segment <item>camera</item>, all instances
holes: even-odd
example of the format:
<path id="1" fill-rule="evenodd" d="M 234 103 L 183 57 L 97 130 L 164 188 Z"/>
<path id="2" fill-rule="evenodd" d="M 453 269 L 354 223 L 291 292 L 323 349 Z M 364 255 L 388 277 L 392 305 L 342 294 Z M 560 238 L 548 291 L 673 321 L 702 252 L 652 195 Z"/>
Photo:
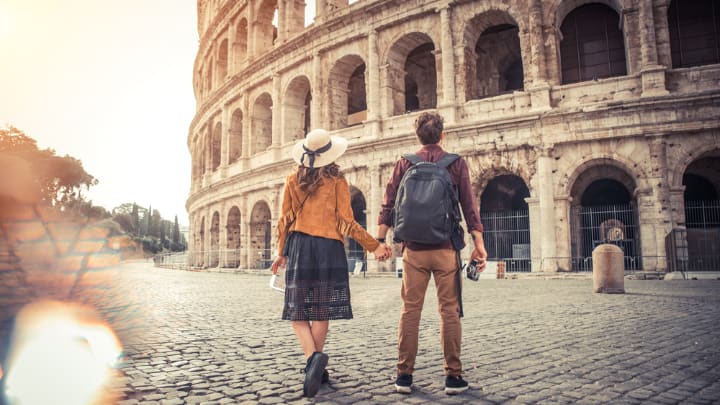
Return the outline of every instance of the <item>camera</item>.
<path id="1" fill-rule="evenodd" d="M 474 281 L 478 281 L 480 276 L 480 272 L 478 271 L 477 266 L 479 264 L 479 260 L 474 259 L 465 265 L 465 266 L 464 270 L 467 278 Z"/>

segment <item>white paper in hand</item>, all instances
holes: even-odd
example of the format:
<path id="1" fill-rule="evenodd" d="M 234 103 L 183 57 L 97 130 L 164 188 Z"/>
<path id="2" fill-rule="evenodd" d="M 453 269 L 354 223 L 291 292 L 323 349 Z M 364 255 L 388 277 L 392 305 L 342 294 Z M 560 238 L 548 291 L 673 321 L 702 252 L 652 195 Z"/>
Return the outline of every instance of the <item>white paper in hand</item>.
<path id="1" fill-rule="evenodd" d="M 285 281 L 283 276 L 279 274 L 273 274 L 270 279 L 269 286 L 270 284 L 270 288 L 276 291 L 284 293 L 285 289 Z"/>

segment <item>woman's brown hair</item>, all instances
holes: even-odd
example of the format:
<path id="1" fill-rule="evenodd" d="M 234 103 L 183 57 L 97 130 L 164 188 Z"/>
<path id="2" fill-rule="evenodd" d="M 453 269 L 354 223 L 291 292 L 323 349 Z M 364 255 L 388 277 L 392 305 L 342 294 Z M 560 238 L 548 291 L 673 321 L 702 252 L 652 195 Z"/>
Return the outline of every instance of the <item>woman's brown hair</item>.
<path id="1" fill-rule="evenodd" d="M 298 166 L 297 177 L 300 190 L 308 194 L 312 194 L 322 183 L 323 178 L 336 178 L 344 176 L 339 167 L 335 162 L 320 168 L 308 168 L 304 166 Z"/>

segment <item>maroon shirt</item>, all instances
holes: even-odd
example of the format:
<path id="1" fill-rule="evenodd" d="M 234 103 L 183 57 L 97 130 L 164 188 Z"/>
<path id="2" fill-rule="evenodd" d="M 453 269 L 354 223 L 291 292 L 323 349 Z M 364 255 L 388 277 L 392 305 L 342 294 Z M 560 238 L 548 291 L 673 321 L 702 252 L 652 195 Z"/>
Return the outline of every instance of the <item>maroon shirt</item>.
<path id="1" fill-rule="evenodd" d="M 480 218 L 478 207 L 472 192 L 468 168 L 464 159 L 459 158 L 448 167 L 453 183 L 458 189 L 459 199 L 468 230 L 471 231 L 476 230 L 482 232 L 483 228 Z M 378 220 L 378 225 L 386 225 L 392 228 L 393 222 L 392 213 L 399 185 L 403 176 L 411 165 L 409 161 L 403 158 L 397 161 L 391 178 L 387 185 L 381 211 Z M 438 144 L 427 144 L 415 153 L 425 161 L 436 162 L 447 154 Z M 437 245 L 430 245 L 413 242 L 405 242 L 406 247 L 412 250 L 423 250 L 452 248 L 450 241 Z"/>

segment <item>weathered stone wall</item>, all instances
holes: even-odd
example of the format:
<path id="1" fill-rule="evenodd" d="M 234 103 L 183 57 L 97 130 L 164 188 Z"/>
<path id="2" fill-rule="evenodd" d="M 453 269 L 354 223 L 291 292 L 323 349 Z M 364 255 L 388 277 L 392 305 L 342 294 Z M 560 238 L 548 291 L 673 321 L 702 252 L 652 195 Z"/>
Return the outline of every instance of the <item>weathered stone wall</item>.
<path id="1" fill-rule="evenodd" d="M 638 251 L 646 270 L 664 269 L 664 237 L 673 227 L 684 226 L 683 174 L 699 157 L 720 157 L 720 64 L 678 69 L 671 67 L 667 15 L 669 1 L 598 0 L 618 14 L 625 41 L 627 75 L 569 84 L 562 84 L 560 46 L 562 21 L 569 13 L 588 2 L 578 0 L 436 1 L 362 0 L 350 5 L 345 1 L 317 0 L 318 15 L 311 26 L 301 27 L 297 2 L 280 2 L 278 38 L 270 45 L 256 28 L 266 23 L 273 1 L 238 1 L 198 2 L 200 47 L 195 64 L 194 81 L 198 107 L 187 138 L 193 160 L 192 188 L 188 201 L 195 265 L 208 266 L 211 245 L 228 246 L 227 224 L 231 209 L 240 214 L 240 247 L 245 250 L 238 266 L 252 266 L 259 251 L 274 248 L 284 178 L 294 167 L 289 152 L 303 127 L 305 95 L 310 94 L 310 127 L 324 127 L 350 140 L 349 150 L 339 161 L 351 184 L 366 199 L 368 229 L 373 234 L 386 182 L 399 154 L 419 149 L 412 128 L 418 111 L 406 112 L 406 76 L 428 89 L 420 89 L 420 104 L 440 111 L 446 119 L 446 149 L 462 154 L 467 159 L 478 202 L 490 180 L 501 175 L 516 175 L 527 185 L 532 271 L 572 270 L 573 235 L 571 212 L 579 206 L 584 192 L 597 180 L 613 180 L 627 189 L 638 220 Z M 519 52 L 522 69 L 522 88 L 501 95 L 500 79 Z M 259 206 L 267 206 L 272 227 L 271 246 L 264 245 L 265 231 L 251 219 Z M 349 126 L 348 99 L 364 97 L 367 107 L 361 124 Z M 353 71 L 364 65 L 364 86 L 349 85 Z M 408 65 L 419 46 L 429 48 L 434 60 L 423 57 Z M 225 55 L 225 37 L 228 41 L 228 70 L 217 66 Z M 517 34 L 491 28 L 506 24 L 517 27 Z M 220 225 L 213 237 L 211 220 L 217 212 Z M 221 125 L 220 139 L 213 138 L 215 125 Z M 217 152 L 221 155 L 219 168 L 212 165 Z M 475 48 L 493 53 L 484 59 Z M 218 265 L 225 266 L 221 252 Z"/>

